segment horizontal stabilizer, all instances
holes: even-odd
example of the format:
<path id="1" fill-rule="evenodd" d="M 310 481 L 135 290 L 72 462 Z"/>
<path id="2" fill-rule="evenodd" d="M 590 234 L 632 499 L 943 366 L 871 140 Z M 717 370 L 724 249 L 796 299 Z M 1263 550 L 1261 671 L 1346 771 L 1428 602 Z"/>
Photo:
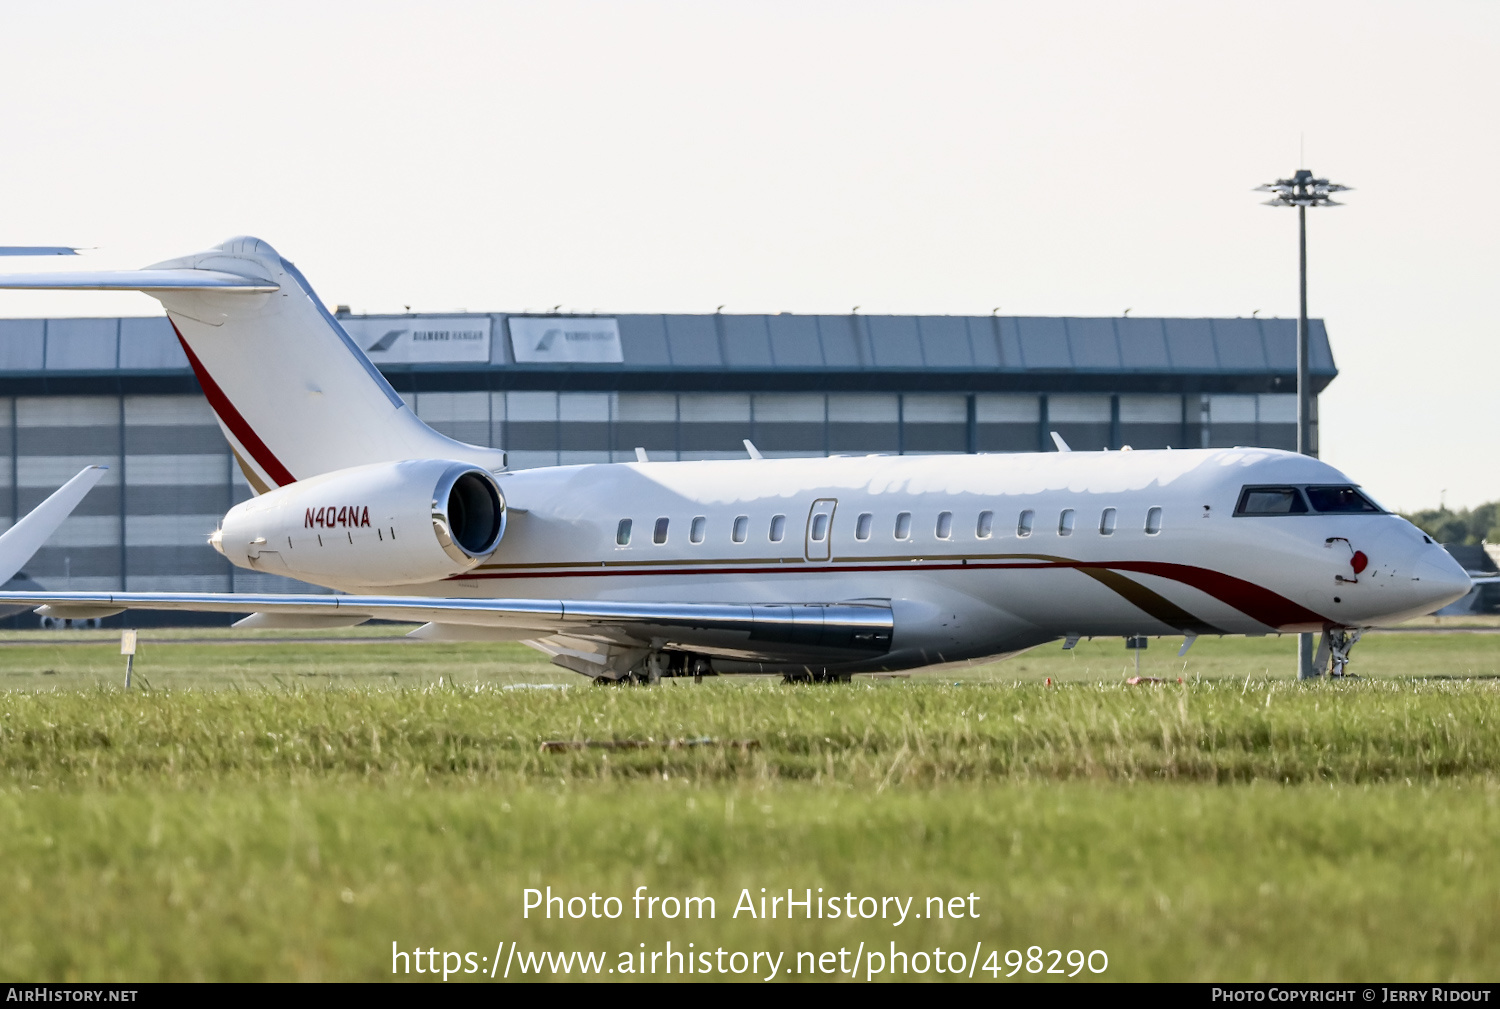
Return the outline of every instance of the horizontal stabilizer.
<path id="1" fill-rule="evenodd" d="M 60 255 L 78 255 L 78 250 L 72 247 L 54 246 L 0 246 L 0 256 L 17 257 L 34 257 Z"/>
<path id="2" fill-rule="evenodd" d="M 272 293 L 280 289 L 278 284 L 261 279 L 218 271 L 191 269 L 146 269 L 111 271 L 73 271 L 0 275 L 0 289 L 173 292 L 209 290 L 222 293 Z"/>

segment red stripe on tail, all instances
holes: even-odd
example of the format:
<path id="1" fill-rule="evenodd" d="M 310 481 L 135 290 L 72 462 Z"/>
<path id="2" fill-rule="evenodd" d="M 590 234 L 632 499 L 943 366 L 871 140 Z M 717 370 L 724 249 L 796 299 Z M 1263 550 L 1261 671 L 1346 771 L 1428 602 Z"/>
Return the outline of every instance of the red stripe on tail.
<path id="1" fill-rule="evenodd" d="M 258 436 L 229 400 L 188 345 L 174 321 L 168 318 L 209 404 L 219 418 L 272 481 L 281 487 L 296 482 L 296 478 L 285 468 L 270 449 Z"/>

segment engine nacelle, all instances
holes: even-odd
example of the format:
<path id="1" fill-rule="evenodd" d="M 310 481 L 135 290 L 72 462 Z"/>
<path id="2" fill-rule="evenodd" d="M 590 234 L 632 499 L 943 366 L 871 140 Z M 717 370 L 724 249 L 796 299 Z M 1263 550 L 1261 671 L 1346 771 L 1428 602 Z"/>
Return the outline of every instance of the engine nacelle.
<path id="1" fill-rule="evenodd" d="M 364 587 L 428 583 L 468 571 L 494 552 L 505 530 L 506 501 L 491 474 L 476 465 L 448 460 L 414 460 L 361 466 L 329 473 L 275 489 L 231 508 L 209 542 L 236 566 L 337 587 Z"/>

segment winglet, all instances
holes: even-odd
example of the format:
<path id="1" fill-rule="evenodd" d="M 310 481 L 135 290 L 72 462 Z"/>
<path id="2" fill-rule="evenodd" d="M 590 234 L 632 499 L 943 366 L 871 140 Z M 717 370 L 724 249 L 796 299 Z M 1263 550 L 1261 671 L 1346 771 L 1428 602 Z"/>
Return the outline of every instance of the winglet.
<path id="1" fill-rule="evenodd" d="M 20 570 L 72 512 L 86 494 L 103 476 L 108 467 L 91 465 L 80 472 L 0 536 L 0 585 L 10 579 Z"/>
<path id="2" fill-rule="evenodd" d="M 635 453 L 637 462 L 641 463 L 645 463 L 649 462 L 648 454 L 644 447 L 635 447 Z"/>
<path id="3" fill-rule="evenodd" d="M 750 458 L 757 460 L 762 459 L 763 455 L 749 439 L 743 439 L 744 446 Z"/>
<path id="4" fill-rule="evenodd" d="M 1058 432 L 1052 431 L 1050 435 L 1059 452 L 1071 452 L 1072 450 Z"/>

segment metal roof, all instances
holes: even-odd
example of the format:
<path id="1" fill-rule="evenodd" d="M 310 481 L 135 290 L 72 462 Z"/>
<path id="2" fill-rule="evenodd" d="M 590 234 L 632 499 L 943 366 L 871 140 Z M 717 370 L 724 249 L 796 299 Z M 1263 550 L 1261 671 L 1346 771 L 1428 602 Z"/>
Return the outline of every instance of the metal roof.
<path id="1" fill-rule="evenodd" d="M 617 321 L 622 364 L 516 363 L 506 332 L 507 313 L 455 313 L 444 315 L 347 316 L 351 320 L 419 322 L 424 318 L 492 320 L 489 362 L 380 365 L 398 387 L 432 387 L 440 374 L 464 387 L 527 388 L 765 387 L 821 387 L 842 381 L 858 387 L 1121 388 L 1288 391 L 1295 378 L 1295 320 L 1248 318 L 1126 318 L 831 315 L 644 315 L 590 316 Z M 57 390 L 81 385 L 66 379 L 127 379 L 192 380 L 186 360 L 165 317 L 0 320 L 0 391 L 35 387 L 38 380 Z M 1319 391 L 1337 374 L 1323 320 L 1310 319 L 1311 373 Z"/>
<path id="2" fill-rule="evenodd" d="M 898 370 L 1155 372 L 1162 373 L 1295 372 L 1295 319 L 1236 319 L 907 316 L 778 314 L 774 315 L 617 315 L 625 364 L 604 367 L 690 369 Z M 1336 372 L 1323 320 L 1310 320 L 1312 371 L 1331 378 Z M 491 363 L 524 368 L 554 368 L 558 365 L 514 364 L 506 340 L 495 339 Z"/>

